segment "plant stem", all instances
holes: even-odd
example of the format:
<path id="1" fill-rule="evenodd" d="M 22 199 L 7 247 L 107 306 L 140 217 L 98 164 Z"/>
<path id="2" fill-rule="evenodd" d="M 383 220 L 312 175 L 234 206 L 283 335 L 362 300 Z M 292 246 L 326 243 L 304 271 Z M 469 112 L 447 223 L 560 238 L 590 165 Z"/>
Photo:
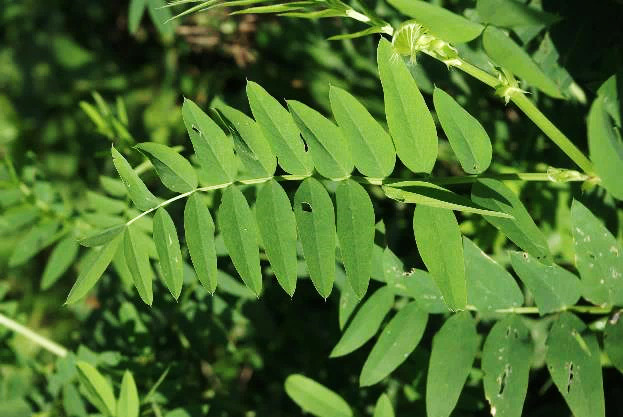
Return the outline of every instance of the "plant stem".
<path id="1" fill-rule="evenodd" d="M 60 357 L 66 357 L 68 353 L 67 349 L 60 345 L 36 333 L 6 316 L 0 313 L 0 324 L 27 338 L 52 353 Z"/>
<path id="2" fill-rule="evenodd" d="M 570 306 L 562 310 L 558 311 L 559 312 L 567 311 L 585 314 L 607 314 L 611 312 L 613 308 L 611 307 L 589 306 L 578 305 L 574 306 Z M 513 308 L 493 310 L 496 313 L 528 314 L 539 314 L 539 311 L 537 307 L 515 307 Z M 474 311 L 479 311 L 473 306 L 467 306 L 467 310 Z"/>

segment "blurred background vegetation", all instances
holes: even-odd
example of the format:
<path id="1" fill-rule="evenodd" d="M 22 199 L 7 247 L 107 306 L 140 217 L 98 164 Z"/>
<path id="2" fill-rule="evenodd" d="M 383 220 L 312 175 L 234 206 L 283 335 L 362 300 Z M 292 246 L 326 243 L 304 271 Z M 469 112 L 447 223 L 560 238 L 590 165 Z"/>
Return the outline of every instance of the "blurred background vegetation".
<path id="1" fill-rule="evenodd" d="M 164 0 L 147 0 L 147 10 L 136 28 L 129 24 L 129 3 L 125 0 L 78 2 L 66 0 L 0 0 L 0 199 L 0 312 L 14 317 L 105 370 L 117 382 L 126 367 L 133 371 L 142 396 L 152 390 L 145 415 L 176 417 L 203 415 L 220 416 L 295 416 L 302 412 L 283 392 L 283 382 L 290 373 L 304 373 L 341 394 L 356 409 L 368 412 L 383 390 L 396 395 L 401 415 L 424 415 L 423 391 L 430 338 L 442 321 L 433 322 L 423 344 L 386 384 L 359 390 L 357 380 L 366 351 L 331 361 L 326 357 L 340 335 L 337 317 L 337 291 L 326 302 L 317 296 L 309 280 L 301 280 L 293 300 L 274 284 L 268 284 L 262 297 L 257 301 L 232 283 L 230 289 L 212 297 L 199 287 L 186 288 L 178 304 L 159 286 L 153 309 L 145 307 L 134 293 L 121 291 L 119 278 L 110 270 L 87 302 L 70 308 L 62 305 L 76 277 L 75 265 L 51 288 L 41 289 L 41 279 L 50 251 L 49 247 L 17 268 L 8 266 L 11 253 L 33 220 L 7 216 L 10 207 L 19 200 L 67 221 L 91 209 L 87 191 L 102 191 L 100 175 L 116 177 L 109 153 L 112 141 L 126 151 L 134 142 L 153 141 L 188 149 L 189 143 L 180 114 L 184 96 L 205 108 L 216 99 L 249 113 L 244 90 L 247 78 L 262 84 L 274 97 L 296 99 L 328 114 L 328 85 L 341 86 L 362 100 L 377 119 L 384 121 L 382 94 L 376 68 L 377 36 L 341 41 L 327 41 L 328 36 L 364 29 L 356 23 L 342 19 L 301 20 L 262 15 L 229 16 L 226 8 L 188 16 L 163 25 L 172 9 L 160 9 Z M 541 66 L 562 86 L 568 101 L 552 100 L 535 92 L 532 96 L 547 115 L 585 151 L 585 115 L 599 85 L 622 66 L 623 16 L 621 1 L 537 0 L 530 2 L 562 17 L 545 35 L 540 28 L 525 28 L 515 33 Z M 423 56 L 411 70 L 430 104 L 433 84 L 445 88 L 483 124 L 494 141 L 494 171 L 543 171 L 547 166 L 572 167 L 570 161 L 512 106 L 506 106 L 484 86 Z M 0 327 L 0 416 L 87 416 L 88 407 L 70 383 L 76 370 L 43 351 Z M 572 196 L 580 198 L 621 237 L 620 215 L 613 200 L 597 192 L 582 194 L 575 186 L 532 183 L 517 192 L 548 237 L 559 264 L 573 264 L 572 244 L 566 221 Z M 409 267 L 422 267 L 413 245 L 408 207 L 377 199 L 376 216 L 385 220 L 387 243 Z M 544 358 L 535 357 L 535 368 L 530 383 L 524 414 L 534 416 L 565 415 L 569 412 L 542 367 Z M 507 264 L 504 238 L 477 216 L 462 218 L 462 230 L 497 260 Z M 454 415 L 489 415 L 477 374 L 473 374 Z M 620 404 L 623 384 L 615 369 L 604 368 L 606 404 Z M 447 143 L 442 140 L 435 175 L 454 175 L 462 173 Z M 366 5 L 394 25 L 405 19 L 382 0 L 366 0 Z M 89 108 L 105 109 L 104 102 L 123 126 L 94 123 L 87 113 Z M 435 2 L 474 18 L 474 2 L 467 0 Z M 476 41 L 461 48 L 477 63 L 488 65 Z M 544 321 L 535 322 L 533 334 L 543 333 Z M 608 407 L 609 415 L 623 415 L 620 408 Z M 173 206 L 173 214 L 180 218 L 181 206 Z M 235 276 L 230 264 L 219 267 Z M 25 186 L 15 191 L 14 178 Z M 134 153 L 133 165 L 142 162 Z"/>

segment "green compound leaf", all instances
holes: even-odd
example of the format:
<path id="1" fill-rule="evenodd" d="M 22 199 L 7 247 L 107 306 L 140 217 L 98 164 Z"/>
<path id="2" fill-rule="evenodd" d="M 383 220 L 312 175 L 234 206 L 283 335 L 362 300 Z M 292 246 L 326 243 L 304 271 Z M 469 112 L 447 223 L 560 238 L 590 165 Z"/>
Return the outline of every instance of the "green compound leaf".
<path id="1" fill-rule="evenodd" d="M 161 207 L 156 212 L 153 219 L 154 224 L 153 229 L 153 236 L 164 281 L 172 296 L 177 300 L 181 292 L 183 281 L 183 264 L 180 246 L 174 222 L 166 209 Z"/>
<path id="2" fill-rule="evenodd" d="M 524 401 L 526 396 L 529 378 L 530 365 L 533 353 L 533 346 L 529 330 L 523 323 L 520 317 L 513 315 L 509 315 L 495 324 L 489 333 L 483 347 L 481 365 L 484 375 L 483 379 L 485 395 L 490 405 L 492 415 L 496 415 L 508 417 L 521 417 Z"/>
<path id="3" fill-rule="evenodd" d="M 230 129 L 234 137 L 237 155 L 240 159 L 245 169 L 244 174 L 240 179 L 250 179 L 272 177 L 275 171 L 277 163 L 276 158 L 271 149 L 270 144 L 264 136 L 260 127 L 254 120 L 238 110 L 220 103 L 216 108 L 220 111 L 226 120 L 230 125 Z"/>
<path id="4" fill-rule="evenodd" d="M 45 290 L 49 288 L 65 273 L 75 260 L 78 253 L 79 247 L 73 236 L 69 236 L 58 243 L 52 251 L 44 270 L 41 282 L 41 289 Z"/>
<path id="5" fill-rule="evenodd" d="M 469 312 L 460 312 L 448 318 L 433 339 L 426 386 L 426 408 L 428 417 L 449 417 L 455 407 L 472 366 L 475 357 L 479 347 L 480 340 L 476 328 L 476 324 Z"/>
<path id="6" fill-rule="evenodd" d="M 337 394 L 311 379 L 299 374 L 294 374 L 287 377 L 284 385 L 286 392 L 290 398 L 306 412 L 318 417 L 352 417 L 353 414 L 348 404 Z"/>
<path id="7" fill-rule="evenodd" d="M 377 52 L 377 57 L 379 72 L 384 94 L 385 108 L 388 126 L 393 139 L 398 156 L 407 168 L 416 173 L 430 173 L 435 163 L 438 151 L 436 128 L 432 117 L 412 75 L 404 62 L 401 58 L 397 59 L 391 43 L 382 37 Z"/>
<path id="8" fill-rule="evenodd" d="M 416 302 L 411 302 L 401 309 L 392 319 L 382 331 L 375 345 L 364 363 L 359 382 L 362 387 L 369 386 L 377 383 L 394 371 L 398 366 L 404 362 L 417 346 L 423 334 L 427 324 L 428 314 L 421 310 Z"/>
<path id="9" fill-rule="evenodd" d="M 287 172 L 293 175 L 309 176 L 313 170 L 313 163 L 310 154 L 305 151 L 305 146 L 300 137 L 300 133 L 290 113 L 274 98 L 260 86 L 252 81 L 248 81 L 246 89 L 251 110 L 264 135 L 269 142 L 278 159 L 279 165 Z"/>
<path id="10" fill-rule="evenodd" d="M 106 269 L 112 260 L 122 240 L 122 235 L 120 234 L 105 245 L 101 247 L 94 249 L 90 252 L 82 263 L 79 275 L 69 294 L 65 304 L 72 304 L 83 298 L 94 285 Z"/>
<path id="11" fill-rule="evenodd" d="M 417 247 L 421 257 L 437 286 L 443 295 L 446 305 L 452 310 L 461 310 L 465 308 L 467 300 L 467 295 L 463 247 L 460 230 L 454 213 L 449 210 L 429 207 L 422 205 L 417 205 L 414 211 L 413 226 Z"/>
<path id="12" fill-rule="evenodd" d="M 183 193 L 190 191 L 196 188 L 198 183 L 197 175 L 194 169 L 188 160 L 172 149 L 164 145 L 150 142 L 145 142 L 134 146 L 150 160 L 157 174 L 165 186 L 174 192 Z"/>
<path id="13" fill-rule="evenodd" d="M 621 181 L 621 172 L 623 172 L 623 144 L 619 130 L 615 128 L 606 109 L 605 103 L 606 97 L 599 95 L 592 105 L 588 117 L 588 134 L 590 158 L 594 163 L 597 173 L 601 179 L 601 183 L 616 199 L 623 200 L 623 181 Z"/>
<path id="14" fill-rule="evenodd" d="M 207 185 L 212 185 L 225 184 L 231 182 L 235 179 L 237 168 L 237 161 L 235 157 L 231 138 L 227 137 L 220 127 L 205 114 L 195 103 L 188 99 L 185 99 L 182 109 L 182 113 L 185 125 L 203 173 L 202 179 L 206 179 Z"/>
<path id="15" fill-rule="evenodd" d="M 334 179 L 347 177 L 352 171 L 354 165 L 352 155 L 349 147 L 341 131 L 338 127 L 315 110 L 297 101 L 291 100 L 287 102 L 291 114 L 309 147 L 315 167 L 319 174 L 325 177 Z"/>
<path id="16" fill-rule="evenodd" d="M 78 372 L 78 378 L 81 384 L 85 389 L 88 394 L 88 398 L 100 412 L 107 416 L 116 416 L 116 400 L 111 386 L 107 380 L 90 364 L 82 361 L 77 361 L 76 365 Z"/>
<path id="17" fill-rule="evenodd" d="M 496 217 L 508 218 L 512 218 L 512 216 L 504 212 L 488 210 L 473 203 L 471 200 L 446 189 L 438 185 L 423 181 L 411 180 L 392 183 L 389 185 L 384 185 L 382 188 L 386 196 L 390 198 L 403 203 L 424 205 L 429 207 L 460 211 Z"/>
<path id="18" fill-rule="evenodd" d="M 523 79 L 529 84 L 534 86 L 550 96 L 556 98 L 563 98 L 562 94 L 554 81 L 550 79 L 523 49 L 501 30 L 492 26 L 488 26 L 485 30 L 483 36 L 483 46 L 488 56 L 496 63 Z"/>
<path id="19" fill-rule="evenodd" d="M 391 402 L 389 398 L 386 394 L 382 394 L 379 398 L 376 404 L 373 417 L 395 417 L 394 411 Z"/>
<path id="20" fill-rule="evenodd" d="M 304 257 L 306 262 L 310 277 L 318 293 L 325 299 L 329 296 L 332 290 L 335 273 L 335 252 L 336 242 L 335 215 L 332 201 L 327 192 L 318 180 L 309 177 L 301 183 L 295 195 L 294 202 L 294 212 L 296 220 L 298 233 L 302 244 Z"/>
<path id="21" fill-rule="evenodd" d="M 623 305 L 623 248 L 602 223 L 579 201 L 574 200 L 571 207 L 571 220 L 576 258 L 576 265 L 581 277 L 582 296 L 595 305 Z"/>
<path id="22" fill-rule="evenodd" d="M 476 10 L 482 22 L 492 24 L 501 27 L 511 28 L 515 27 L 519 28 L 529 26 L 546 26 L 555 23 L 561 19 L 557 16 L 541 10 L 516 0 L 478 0 Z"/>
<path id="23" fill-rule="evenodd" d="M 545 265 L 532 257 L 527 253 L 511 252 L 511 261 L 513 268 L 522 281 L 534 296 L 536 304 L 541 315 L 563 310 L 570 306 L 574 305 L 580 298 L 580 281 L 575 275 L 555 264 L 549 265 Z"/>
<path id="24" fill-rule="evenodd" d="M 499 309 L 507 309 L 521 306 L 524 301 L 523 293 L 510 273 L 487 255 L 476 245 L 472 241 L 463 236 L 463 247 L 465 260 L 466 278 L 467 282 L 468 304 L 473 306 L 479 311 L 493 311 Z"/>
<path id="25" fill-rule="evenodd" d="M 464 171 L 469 174 L 479 174 L 485 171 L 489 167 L 492 157 L 492 147 L 490 139 L 487 133 L 481 124 L 448 94 L 439 88 L 435 88 L 433 95 L 435 109 L 441 125 Z"/>
<path id="26" fill-rule="evenodd" d="M 502 182 L 492 179 L 480 179 L 472 186 L 472 201 L 477 204 L 488 209 L 509 214 L 514 219 L 507 219 L 489 216 L 485 216 L 486 220 L 504 234 L 520 248 L 541 260 L 549 260 L 551 256 L 545 236 L 536 225 L 526 209 L 517 196 L 506 186 Z"/>
<path id="27" fill-rule="evenodd" d="M 190 257 L 199 281 L 209 292 L 213 294 L 217 286 L 217 260 L 214 237 L 215 227 L 213 219 L 208 208 L 199 195 L 196 193 L 191 195 L 187 201 L 184 212 L 184 226 L 186 242 L 189 251 Z"/>
<path id="28" fill-rule="evenodd" d="M 430 30 L 436 36 L 447 42 L 458 44 L 470 41 L 479 36 L 483 28 L 479 23 L 473 22 L 459 15 L 453 13 L 443 8 L 424 1 L 414 0 L 388 0 L 388 2 L 402 13 L 415 19 L 421 24 Z"/>
<path id="29" fill-rule="evenodd" d="M 230 186 L 223 193 L 217 217 L 219 226 L 225 245 L 237 271 L 246 285 L 259 297 L 262 287 L 262 276 L 260 266 L 257 225 L 246 199 L 237 186 Z"/>
<path id="30" fill-rule="evenodd" d="M 127 369 L 123 375 L 118 402 L 117 403 L 117 410 L 116 417 L 139 417 L 139 399 L 136 385 L 132 375 Z"/>
<path id="31" fill-rule="evenodd" d="M 258 227 L 265 251 L 278 282 L 288 295 L 293 296 L 297 281 L 297 256 L 296 249 L 297 241 L 296 220 L 287 194 L 278 182 L 271 180 L 264 185 L 258 194 L 256 204 L 256 216 Z"/>
<path id="32" fill-rule="evenodd" d="M 116 224 L 105 229 L 94 232 L 83 239 L 79 241 L 80 245 L 87 247 L 95 247 L 103 245 L 109 242 L 113 239 L 118 235 L 123 232 L 126 225 L 124 224 Z"/>
<path id="33" fill-rule="evenodd" d="M 362 346 L 376 334 L 385 317 L 393 306 L 394 296 L 390 288 L 385 286 L 377 290 L 362 304 L 329 356 L 333 358 L 346 355 L 354 351 Z"/>
<path id="34" fill-rule="evenodd" d="M 391 137 L 358 100 L 346 91 L 334 86 L 330 86 L 330 100 L 333 113 L 345 138 L 348 142 L 354 158 L 354 164 L 363 175 L 374 178 L 384 178 L 391 174 L 394 168 L 396 155 Z"/>
<path id="35" fill-rule="evenodd" d="M 342 259 L 346 272 L 347 279 L 359 299 L 363 298 L 367 290 L 372 268 L 372 259 L 375 231 L 375 218 L 373 205 L 367 192 L 362 186 L 350 179 L 340 183 L 337 188 L 336 193 L 337 219 L 337 233 Z"/>
<path id="36" fill-rule="evenodd" d="M 138 209 L 143 211 L 151 209 L 159 204 L 159 200 L 152 194 L 127 161 L 114 147 L 111 148 L 113 163 L 127 190 L 130 197 Z"/>
<path id="37" fill-rule="evenodd" d="M 153 276 L 153 272 L 150 264 L 147 247 L 144 243 L 144 239 L 139 231 L 137 231 L 132 227 L 125 228 L 124 239 L 124 252 L 126 263 L 133 279 L 134 285 L 143 301 L 147 304 L 151 306 L 153 299 L 153 291 L 152 286 Z"/>
<path id="38" fill-rule="evenodd" d="M 623 320 L 621 320 L 621 310 L 612 316 L 612 318 L 607 321 L 604 333 L 604 349 L 613 365 L 623 374 L 623 349 L 620 347 L 623 346 Z"/>
<path id="39" fill-rule="evenodd" d="M 601 370 L 599 346 L 595 334 L 588 332 L 584 323 L 574 315 L 564 311 L 552 326 L 547 341 L 547 349 L 546 363 L 553 380 L 575 417 L 605 417 L 603 383 Z"/>

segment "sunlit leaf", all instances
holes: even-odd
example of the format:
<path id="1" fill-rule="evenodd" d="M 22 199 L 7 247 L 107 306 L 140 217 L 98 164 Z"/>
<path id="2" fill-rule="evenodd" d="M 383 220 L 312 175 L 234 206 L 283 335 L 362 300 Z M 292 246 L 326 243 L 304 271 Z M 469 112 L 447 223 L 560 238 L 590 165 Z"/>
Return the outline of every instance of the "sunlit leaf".
<path id="1" fill-rule="evenodd" d="M 139 397 L 134 379 L 131 373 L 127 369 L 124 373 L 120 390 L 119 398 L 117 404 L 117 417 L 139 417 Z"/>
<path id="2" fill-rule="evenodd" d="M 149 158 L 156 172 L 165 186 L 171 190 L 177 192 L 182 193 L 190 191 L 196 188 L 198 182 L 196 173 L 190 162 L 176 152 L 172 149 L 164 145 L 150 142 L 137 144 L 135 147 Z"/>
<path id="3" fill-rule="evenodd" d="M 111 150 L 114 165 L 128 191 L 130 197 L 139 210 L 147 210 L 159 205 L 159 200 L 152 194 L 127 161 L 113 146 Z"/>
<path id="4" fill-rule="evenodd" d="M 116 401 L 114 393 L 111 386 L 107 380 L 101 375 L 97 369 L 88 363 L 81 361 L 77 361 L 76 365 L 78 372 L 78 377 L 80 382 L 88 394 L 89 399 L 99 411 L 108 416 L 116 416 Z"/>
<path id="5" fill-rule="evenodd" d="M 153 291 L 152 287 L 153 273 L 150 263 L 147 250 L 141 238 L 141 233 L 137 231 L 132 227 L 125 228 L 124 239 L 124 253 L 127 266 L 130 271 L 133 278 L 134 285 L 143 301 L 147 304 L 151 306 L 153 299 Z"/>
<path id="6" fill-rule="evenodd" d="M 339 395 L 313 380 L 302 375 L 296 374 L 292 374 L 286 380 L 284 385 L 287 395 L 306 412 L 318 417 L 352 417 L 353 414 L 348 404 Z"/>
<path id="7" fill-rule="evenodd" d="M 158 255 L 160 267 L 165 284 L 175 299 L 177 300 L 181 292 L 183 281 L 183 265 L 182 256 L 176 229 L 172 219 L 166 209 L 161 207 L 157 210 L 153 220 L 154 222 L 153 237 Z"/>
<path id="8" fill-rule="evenodd" d="M 209 210 L 199 195 L 195 193 L 188 198 L 184 212 L 184 227 L 186 242 L 192 263 L 198 278 L 201 283 L 210 293 L 214 293 L 217 285 L 217 261 L 214 238 L 215 226 Z"/>

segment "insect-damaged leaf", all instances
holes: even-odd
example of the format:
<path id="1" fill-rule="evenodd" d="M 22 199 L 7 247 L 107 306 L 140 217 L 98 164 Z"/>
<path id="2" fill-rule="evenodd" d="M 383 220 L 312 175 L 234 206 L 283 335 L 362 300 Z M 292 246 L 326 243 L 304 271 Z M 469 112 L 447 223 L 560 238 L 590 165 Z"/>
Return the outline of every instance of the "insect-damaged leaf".
<path id="1" fill-rule="evenodd" d="M 465 172 L 471 174 L 478 174 L 483 172 L 490 166 L 492 155 L 492 147 L 490 139 L 487 133 L 481 124 L 448 94 L 439 88 L 435 88 L 433 95 L 435 109 L 441 125 L 448 139 L 452 148 Z"/>
<path id="2" fill-rule="evenodd" d="M 437 134 L 434 122 L 414 79 L 406 65 L 401 58 L 396 59 L 392 45 L 385 38 L 381 38 L 377 52 L 377 58 L 380 77 L 383 89 L 386 115 L 390 133 L 393 139 L 398 156 L 407 168 L 416 173 L 430 173 L 435 163 L 438 152 Z"/>
<path id="3" fill-rule="evenodd" d="M 305 145 L 300 137 L 300 133 L 290 113 L 274 98 L 256 83 L 248 81 L 246 89 L 250 106 L 256 120 L 277 156 L 279 165 L 287 172 L 294 175 L 301 175 L 306 176 L 312 173 L 313 167 L 311 156 L 305 149 Z"/>
<path id="4" fill-rule="evenodd" d="M 159 205 L 159 200 L 152 194 L 127 161 L 113 146 L 111 150 L 112 153 L 113 163 L 117 171 L 128 191 L 130 197 L 139 210 L 147 210 Z"/>
<path id="5" fill-rule="evenodd" d="M 394 297 L 391 289 L 385 286 L 379 289 L 375 292 L 362 304 L 331 353 L 329 357 L 338 357 L 346 355 L 361 347 L 376 334 L 383 320 L 393 305 Z"/>
<path id="6" fill-rule="evenodd" d="M 360 377 L 360 386 L 370 386 L 382 380 L 404 362 L 417 346 L 425 330 L 428 317 L 426 313 L 419 308 L 416 302 L 410 302 L 397 313 L 381 332 L 379 337 L 363 366 Z"/>
<path id="7" fill-rule="evenodd" d="M 428 417 L 449 417 L 455 407 L 471 368 L 479 346 L 479 337 L 476 331 L 476 324 L 469 312 L 460 312 L 448 318 L 433 339 L 426 385 L 426 408 Z"/>
<path id="8" fill-rule="evenodd" d="M 574 315 L 568 312 L 563 312 L 552 326 L 547 341 L 547 354 L 546 358 L 547 366 L 552 378 L 575 417 L 605 417 L 604 395 L 599 346 L 595 334 L 588 332 L 584 323 Z"/>
<path id="9" fill-rule="evenodd" d="M 180 246 L 175 226 L 171 217 L 165 208 L 160 207 L 154 216 L 153 236 L 164 281 L 171 294 L 177 300 L 181 292 L 183 281 L 183 264 Z"/>
<path id="10" fill-rule="evenodd" d="M 134 146 L 150 160 L 157 174 L 164 185 L 172 191 L 182 193 L 190 191 L 197 187 L 198 182 L 196 172 L 188 160 L 172 149 L 164 145 L 150 142 L 145 142 Z"/>
<path id="11" fill-rule="evenodd" d="M 363 298 L 367 290 L 372 267 L 372 255 L 375 231 L 375 219 L 374 210 L 369 196 L 364 187 L 350 179 L 339 183 L 336 192 L 337 218 L 337 231 L 342 259 L 346 272 L 347 280 L 359 298 Z"/>
<path id="12" fill-rule="evenodd" d="M 255 219 L 243 194 L 236 186 L 230 186 L 223 193 L 220 207 L 217 215 L 219 227 L 223 237 L 225 245 L 237 271 L 246 285 L 259 297 L 262 287 L 262 278 L 260 266 L 257 227 Z"/>
<path id="13" fill-rule="evenodd" d="M 210 293 L 214 293 L 217 286 L 217 260 L 214 237 L 215 226 L 209 210 L 199 194 L 195 193 L 188 198 L 184 212 L 184 226 L 186 242 L 193 265 L 198 278 L 201 283 Z"/>
<path id="14" fill-rule="evenodd" d="M 298 232 L 302 244 L 304 257 L 306 262 L 310 277 L 317 291 L 323 298 L 327 298 L 331 292 L 335 275 L 335 252 L 336 242 L 335 215 L 332 201 L 322 184 L 317 179 L 309 178 L 301 183 L 295 195 L 294 202 L 294 210 Z"/>
<path id="15" fill-rule="evenodd" d="M 258 227 L 265 251 L 275 275 L 280 285 L 292 297 L 296 288 L 297 276 L 297 261 L 296 246 L 297 242 L 296 221 L 289 198 L 286 193 L 278 182 L 271 180 L 264 185 L 258 194 L 256 204 L 256 215 Z"/>
<path id="16" fill-rule="evenodd" d="M 318 417 L 352 417 L 352 412 L 348 404 L 339 395 L 313 380 L 302 375 L 294 374 L 287 377 L 285 384 L 285 390 L 289 397 L 306 412 Z"/>
<path id="17" fill-rule="evenodd" d="M 528 329 L 523 323 L 520 317 L 513 315 L 509 315 L 496 323 L 490 331 L 483 347 L 481 365 L 484 374 L 483 378 L 485 394 L 491 408 L 491 414 L 506 417 L 521 417 L 523 406 L 527 391 L 531 359 L 533 352 L 532 340 Z"/>
<path id="18" fill-rule="evenodd" d="M 443 295 L 446 305 L 452 310 L 459 310 L 464 309 L 467 301 L 467 295 L 463 249 L 460 230 L 454 213 L 449 210 L 429 207 L 422 205 L 417 205 L 414 211 L 413 220 L 413 229 L 418 250 L 423 261 Z"/>

